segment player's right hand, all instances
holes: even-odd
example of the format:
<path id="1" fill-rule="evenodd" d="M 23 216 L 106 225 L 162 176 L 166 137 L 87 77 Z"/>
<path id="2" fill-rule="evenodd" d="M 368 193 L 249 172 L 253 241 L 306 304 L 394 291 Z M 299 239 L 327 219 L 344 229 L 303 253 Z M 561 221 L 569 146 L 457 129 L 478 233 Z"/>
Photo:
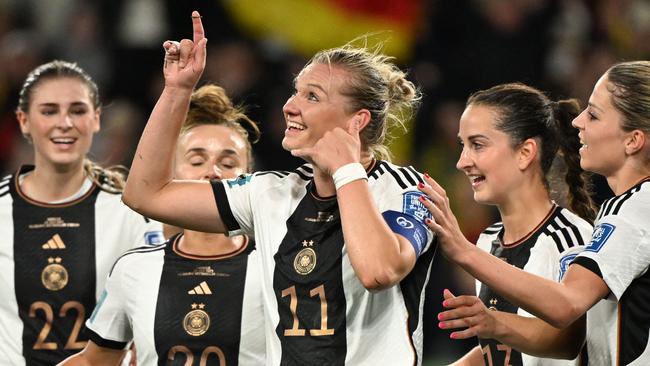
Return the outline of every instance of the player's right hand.
<path id="1" fill-rule="evenodd" d="M 205 38 L 201 17 L 197 11 L 192 12 L 193 34 L 193 40 L 187 39 L 183 39 L 179 42 L 171 41 L 166 41 L 162 44 L 165 51 L 165 57 L 163 71 L 166 87 L 173 87 L 191 89 L 195 87 L 202 74 L 205 67 L 206 59 L 206 50 L 207 38 Z"/>

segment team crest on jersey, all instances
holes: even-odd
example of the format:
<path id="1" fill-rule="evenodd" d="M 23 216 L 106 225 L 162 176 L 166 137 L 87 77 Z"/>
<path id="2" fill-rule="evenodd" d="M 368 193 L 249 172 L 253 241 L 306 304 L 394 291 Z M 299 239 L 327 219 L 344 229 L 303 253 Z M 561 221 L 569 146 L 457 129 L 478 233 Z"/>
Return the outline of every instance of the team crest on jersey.
<path id="1" fill-rule="evenodd" d="M 604 223 L 596 226 L 593 233 L 592 238 L 590 242 L 585 249 L 586 251 L 599 252 L 611 235 L 615 229 L 614 225 L 608 223 Z"/>
<path id="2" fill-rule="evenodd" d="M 302 244 L 304 248 L 298 252 L 294 260 L 294 268 L 298 274 L 306 275 L 312 272 L 315 267 L 317 260 L 316 253 L 312 248 L 314 243 L 313 240 L 303 240 Z"/>
<path id="3" fill-rule="evenodd" d="M 253 175 L 248 175 L 242 174 L 236 178 L 228 180 L 227 181 L 228 187 L 232 188 L 235 186 L 242 186 L 249 182 L 251 180 L 252 176 Z"/>
<path id="4" fill-rule="evenodd" d="M 192 310 L 186 314 L 183 320 L 183 328 L 189 335 L 194 336 L 200 336 L 204 334 L 208 329 L 210 325 L 210 318 L 207 312 L 203 310 L 205 308 L 205 304 L 201 303 L 198 304 L 194 303 L 191 306 L 193 310 Z"/>
<path id="5" fill-rule="evenodd" d="M 62 289 L 67 285 L 68 281 L 68 273 L 65 267 L 61 264 L 62 260 L 59 256 L 54 258 L 51 257 L 47 259 L 49 264 L 42 270 L 41 276 L 41 280 L 44 287 L 51 291 L 58 291 Z"/>
<path id="6" fill-rule="evenodd" d="M 426 218 L 432 218 L 432 215 L 424 205 L 419 199 L 422 196 L 426 196 L 420 192 L 405 192 L 403 199 L 403 207 L 402 209 L 403 213 L 410 215 L 418 219 L 423 223 Z"/>

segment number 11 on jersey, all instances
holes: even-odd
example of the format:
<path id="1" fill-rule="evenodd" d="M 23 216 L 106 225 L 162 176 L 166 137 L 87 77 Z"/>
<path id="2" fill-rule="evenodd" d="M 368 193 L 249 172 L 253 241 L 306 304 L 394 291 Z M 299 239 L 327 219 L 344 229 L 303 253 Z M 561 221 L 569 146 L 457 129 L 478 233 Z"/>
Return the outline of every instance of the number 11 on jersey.
<path id="1" fill-rule="evenodd" d="M 324 285 L 311 289 L 310 294 L 311 297 L 318 295 L 320 299 L 321 319 L 321 325 L 320 329 L 310 329 L 309 332 L 311 336 L 325 336 L 334 335 L 334 329 L 328 329 L 327 326 L 328 317 L 327 312 L 327 302 Z M 284 289 L 281 293 L 282 297 L 290 296 L 290 308 L 293 318 L 293 325 L 291 329 L 284 329 L 284 336 L 305 336 L 306 330 L 300 328 L 299 320 L 297 314 L 298 300 L 295 285 Z"/>

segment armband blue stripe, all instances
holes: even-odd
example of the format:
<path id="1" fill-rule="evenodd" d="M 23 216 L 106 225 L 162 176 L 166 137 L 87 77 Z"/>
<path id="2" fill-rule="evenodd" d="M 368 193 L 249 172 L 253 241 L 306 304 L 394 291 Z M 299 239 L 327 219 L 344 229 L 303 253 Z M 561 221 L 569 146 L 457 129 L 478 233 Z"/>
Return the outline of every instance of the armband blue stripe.
<path id="1" fill-rule="evenodd" d="M 412 216 L 396 211 L 390 210 L 382 213 L 384 219 L 393 232 L 406 238 L 414 248 L 417 257 L 419 257 L 426 245 L 428 239 L 426 226 L 417 219 Z"/>

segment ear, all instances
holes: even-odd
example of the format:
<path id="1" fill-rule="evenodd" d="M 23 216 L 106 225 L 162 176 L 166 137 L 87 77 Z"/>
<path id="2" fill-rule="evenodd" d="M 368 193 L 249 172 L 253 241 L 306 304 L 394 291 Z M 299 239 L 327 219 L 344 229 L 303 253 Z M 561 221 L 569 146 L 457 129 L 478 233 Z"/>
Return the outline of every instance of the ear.
<path id="1" fill-rule="evenodd" d="M 18 121 L 22 135 L 29 135 L 29 127 L 27 115 L 24 111 L 20 110 L 16 110 L 16 117 Z"/>
<path id="2" fill-rule="evenodd" d="M 361 132 L 369 123 L 371 119 L 371 115 L 369 111 L 366 109 L 362 109 L 358 111 L 351 117 L 350 123 L 358 123 L 359 125 L 359 132 Z"/>
<path id="3" fill-rule="evenodd" d="M 534 138 L 529 138 L 522 143 L 518 148 L 518 165 L 519 169 L 523 171 L 529 167 L 532 162 L 534 162 L 538 154 L 538 149 L 537 142 Z"/>
<path id="4" fill-rule="evenodd" d="M 101 108 L 98 108 L 95 110 L 95 114 L 93 124 L 93 130 L 96 134 L 100 129 L 101 125 L 100 124 Z"/>
<path id="5" fill-rule="evenodd" d="M 640 130 L 634 130 L 630 132 L 628 136 L 625 140 L 625 151 L 627 155 L 633 155 L 640 151 L 644 148 L 646 141 L 646 136 L 644 132 Z"/>

